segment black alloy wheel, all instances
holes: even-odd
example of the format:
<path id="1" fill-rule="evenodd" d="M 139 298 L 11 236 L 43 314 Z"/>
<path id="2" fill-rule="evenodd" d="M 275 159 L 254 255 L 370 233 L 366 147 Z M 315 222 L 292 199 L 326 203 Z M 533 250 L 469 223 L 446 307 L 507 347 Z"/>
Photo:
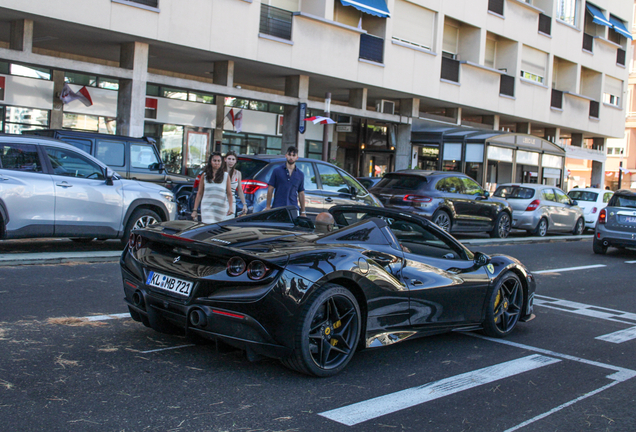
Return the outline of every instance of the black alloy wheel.
<path id="1" fill-rule="evenodd" d="M 547 219 L 543 218 L 541 218 L 535 229 L 532 233 L 534 236 L 545 237 L 548 231 L 548 223 Z"/>
<path id="2" fill-rule="evenodd" d="M 593 241 L 593 252 L 596 254 L 605 255 L 607 251 L 608 247 L 603 245 L 602 241 L 597 239 L 596 236 Z"/>
<path id="3" fill-rule="evenodd" d="M 311 299 L 307 303 L 298 323 L 294 343 L 294 351 L 290 357 L 283 360 L 283 365 L 303 373 L 320 377 L 332 376 L 343 370 L 354 355 L 360 338 L 361 326 L 360 308 L 354 295 L 348 290 L 336 284 L 326 284 L 313 294 Z"/>
<path id="4" fill-rule="evenodd" d="M 514 272 L 506 272 L 499 281 L 492 292 L 483 326 L 483 330 L 486 335 L 493 337 L 503 337 L 511 333 L 517 324 L 522 313 L 524 289 L 519 277 Z"/>
<path id="5" fill-rule="evenodd" d="M 511 219 L 509 214 L 502 210 L 498 215 L 495 221 L 494 229 L 490 232 L 490 236 L 494 238 L 507 238 L 511 230 Z"/>
<path id="6" fill-rule="evenodd" d="M 436 224 L 446 232 L 450 232 L 452 226 L 452 222 L 451 218 L 447 212 L 443 210 L 437 210 L 432 217 L 432 222 Z"/>
<path id="7" fill-rule="evenodd" d="M 584 222 L 583 218 L 579 218 L 576 223 L 572 233 L 574 235 L 582 235 L 584 231 Z"/>

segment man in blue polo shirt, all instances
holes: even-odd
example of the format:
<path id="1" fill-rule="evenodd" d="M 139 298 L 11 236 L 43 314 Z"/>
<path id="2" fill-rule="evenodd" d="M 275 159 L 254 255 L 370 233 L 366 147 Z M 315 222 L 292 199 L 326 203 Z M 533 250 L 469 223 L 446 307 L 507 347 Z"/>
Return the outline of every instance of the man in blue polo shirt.
<path id="1" fill-rule="evenodd" d="M 301 171 L 297 169 L 295 164 L 298 158 L 298 152 L 296 147 L 291 146 L 287 149 L 286 156 L 286 163 L 274 169 L 270 178 L 268 187 L 266 210 L 270 210 L 272 208 L 293 205 L 300 209 L 300 216 L 306 216 L 305 208 L 304 175 Z M 274 195 L 274 200 L 272 204 L 272 195 Z"/>

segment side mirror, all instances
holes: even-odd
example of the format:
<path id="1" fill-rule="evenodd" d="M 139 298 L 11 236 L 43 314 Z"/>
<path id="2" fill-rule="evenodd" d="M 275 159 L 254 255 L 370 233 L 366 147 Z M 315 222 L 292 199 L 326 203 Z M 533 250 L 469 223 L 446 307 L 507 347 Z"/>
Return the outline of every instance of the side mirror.
<path id="1" fill-rule="evenodd" d="M 162 171 L 164 170 L 164 164 L 161 162 L 150 164 L 148 168 L 151 170 Z"/>
<path id="2" fill-rule="evenodd" d="M 486 191 L 485 190 L 483 194 L 484 198 L 488 199 L 490 196 L 490 192 Z"/>
<path id="3" fill-rule="evenodd" d="M 578 206 L 578 202 L 577 200 L 573 200 L 571 204 L 573 206 Z"/>
<path id="4" fill-rule="evenodd" d="M 482 267 L 490 263 L 491 259 L 488 255 L 481 252 L 475 252 L 474 257 L 474 264 L 479 267 Z"/>
<path id="5" fill-rule="evenodd" d="M 104 169 L 104 174 L 106 185 L 112 186 L 114 184 L 113 181 L 114 172 L 110 169 L 111 168 L 106 167 Z"/>

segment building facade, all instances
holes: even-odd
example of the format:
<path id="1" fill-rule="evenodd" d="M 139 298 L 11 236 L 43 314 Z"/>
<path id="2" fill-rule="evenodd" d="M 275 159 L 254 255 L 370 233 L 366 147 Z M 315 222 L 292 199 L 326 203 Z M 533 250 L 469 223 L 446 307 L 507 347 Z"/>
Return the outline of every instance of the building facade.
<path id="1" fill-rule="evenodd" d="M 164 162 L 171 171 L 195 175 L 212 149 L 242 153 L 278 153 L 295 144 L 304 156 L 319 158 L 326 156 L 356 176 L 371 176 L 406 167 L 460 170 L 491 186 L 508 181 L 550 182 L 565 187 L 574 180 L 567 162 L 580 161 L 590 165 L 590 184 L 604 184 L 606 139 L 623 136 L 628 75 L 633 5 L 629 1 L 541 0 L 219 0 L 30 0 L 0 0 L 0 106 L 3 131 L 14 133 L 36 128 L 65 128 L 157 138 Z M 94 103 L 88 107 L 77 100 L 64 105 L 58 97 L 66 83 L 75 91 L 86 86 Z M 327 112 L 338 123 L 325 127 L 304 120 Z"/>

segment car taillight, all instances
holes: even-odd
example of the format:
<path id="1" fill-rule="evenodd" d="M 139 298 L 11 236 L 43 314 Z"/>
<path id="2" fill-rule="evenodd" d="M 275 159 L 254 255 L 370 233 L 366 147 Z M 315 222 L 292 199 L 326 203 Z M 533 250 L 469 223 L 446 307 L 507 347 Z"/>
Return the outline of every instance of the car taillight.
<path id="1" fill-rule="evenodd" d="M 201 177 L 202 174 L 199 174 L 195 179 L 194 183 L 193 184 L 193 189 L 197 189 L 199 185 Z"/>
<path id="2" fill-rule="evenodd" d="M 135 245 L 136 241 L 136 235 L 133 233 L 131 233 L 129 237 L 128 245 L 130 249 L 133 249 Z"/>
<path id="3" fill-rule="evenodd" d="M 137 235 L 136 237 L 135 246 L 135 250 L 138 250 L 144 247 L 145 247 L 146 241 L 141 235 Z"/>
<path id="4" fill-rule="evenodd" d="M 243 180 L 242 183 L 242 187 L 244 194 L 253 194 L 257 191 L 261 189 L 265 189 L 269 186 L 268 185 L 267 183 L 255 180 Z"/>
<path id="5" fill-rule="evenodd" d="M 246 269 L 246 264 L 244 260 L 240 257 L 233 257 L 228 261 L 227 266 L 227 273 L 231 276 L 238 276 L 244 273 Z"/>
<path id="6" fill-rule="evenodd" d="M 599 214 L 598 221 L 599 224 L 606 224 L 607 220 L 607 214 L 606 209 L 602 209 Z"/>
<path id="7" fill-rule="evenodd" d="M 597 211 L 597 207 L 593 207 L 591 211 L 591 214 L 595 214 Z"/>
<path id="8" fill-rule="evenodd" d="M 418 203 L 431 202 L 432 198 L 431 197 L 416 195 L 408 195 L 404 196 L 403 201 L 411 203 Z"/>
<path id="9" fill-rule="evenodd" d="M 537 209 L 540 204 L 540 200 L 534 200 L 528 205 L 525 211 L 533 211 Z"/>
<path id="10" fill-rule="evenodd" d="M 249 263 L 247 267 L 247 274 L 250 279 L 255 280 L 259 280 L 263 278 L 266 274 L 268 270 L 265 264 L 261 261 L 256 260 Z"/>

